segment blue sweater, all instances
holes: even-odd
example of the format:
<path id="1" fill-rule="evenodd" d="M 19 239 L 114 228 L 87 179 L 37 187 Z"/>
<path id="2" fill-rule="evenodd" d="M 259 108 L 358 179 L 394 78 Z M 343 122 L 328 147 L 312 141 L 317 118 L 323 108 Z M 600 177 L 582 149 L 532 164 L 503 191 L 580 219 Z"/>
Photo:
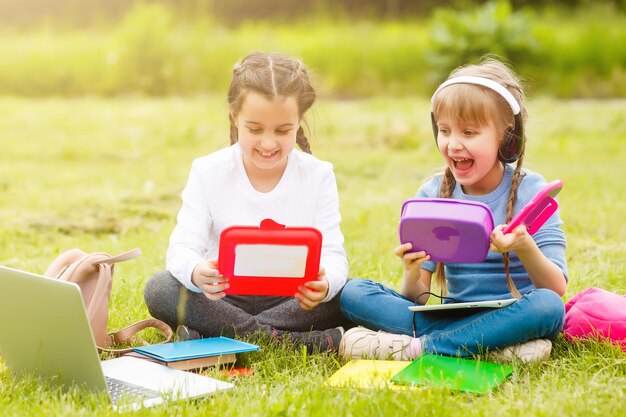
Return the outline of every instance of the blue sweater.
<path id="1" fill-rule="evenodd" d="M 445 265 L 448 295 L 458 302 L 510 298 L 511 294 L 508 289 L 502 261 L 502 254 L 489 251 L 487 259 L 481 263 L 451 263 Z M 562 223 L 558 209 L 539 230 L 532 236 L 542 253 L 562 270 L 567 281 L 566 248 L 566 239 L 560 227 Z M 506 207 L 513 171 L 512 166 L 506 165 L 503 179 L 496 189 L 487 195 L 473 196 L 465 194 L 458 182 L 450 198 L 481 202 L 489 206 L 492 212 L 495 225 L 504 224 L 506 219 Z M 541 175 L 526 170 L 522 170 L 522 177 L 517 193 L 517 199 L 514 209 L 515 214 L 547 183 Z M 535 288 L 521 262 L 514 252 L 510 252 L 509 270 L 518 290 L 523 294 Z M 425 183 L 416 194 L 416 198 L 434 198 L 439 197 L 442 175 L 437 175 Z M 422 264 L 422 268 L 434 273 L 436 263 L 429 261 Z"/>

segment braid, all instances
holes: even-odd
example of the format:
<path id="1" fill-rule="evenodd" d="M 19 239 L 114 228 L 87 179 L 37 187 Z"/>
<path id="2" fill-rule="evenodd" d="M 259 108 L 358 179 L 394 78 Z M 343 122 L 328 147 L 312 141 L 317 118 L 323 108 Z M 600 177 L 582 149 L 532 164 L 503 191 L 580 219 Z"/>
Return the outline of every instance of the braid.
<path id="1" fill-rule="evenodd" d="M 527 114 L 524 104 L 524 95 L 522 82 L 516 74 L 504 63 L 490 57 L 486 57 L 477 65 L 469 65 L 458 68 L 451 73 L 449 78 L 464 76 L 476 76 L 489 79 L 496 82 L 509 91 L 521 109 L 521 122 L 519 127 L 516 123 L 515 116 L 511 114 L 511 106 L 497 92 L 486 89 L 481 86 L 462 86 L 456 85 L 447 87 L 432 98 L 431 110 L 435 116 L 443 112 L 449 115 L 481 124 L 492 120 L 502 135 L 507 133 L 507 129 L 514 126 L 519 137 L 514 138 L 521 142 L 521 146 L 511 182 L 508 198 L 506 202 L 506 223 L 510 223 L 513 216 L 519 186 L 523 176 L 522 169 L 526 139 L 521 125 L 525 124 Z M 516 287 L 509 270 L 510 264 L 510 254 L 506 252 L 501 255 L 509 292 L 516 298 L 520 298 L 520 294 Z M 441 194 L 443 198 L 449 197 L 448 172 L 442 183 Z M 437 264 L 437 281 L 445 283 L 445 278 L 443 265 Z M 501 142 L 498 152 L 498 160 L 503 161 L 509 159 L 508 153 L 501 153 L 503 146 Z M 478 94 L 479 89 L 483 92 Z"/>
<path id="2" fill-rule="evenodd" d="M 524 154 L 523 149 L 518 160 L 516 166 L 511 182 L 506 208 L 506 223 L 510 222 L 513 216 L 513 210 L 517 197 L 517 190 L 519 186 L 521 174 L 521 170 Z M 503 259 L 503 264 L 509 290 L 514 298 L 520 298 L 521 296 L 515 285 L 509 272 L 510 256 L 509 252 L 502 253 Z"/>
<path id="3" fill-rule="evenodd" d="M 301 149 L 305 152 L 309 154 L 311 154 L 311 148 L 308 139 L 304 132 L 304 130 L 301 125 L 298 129 L 296 137 L 296 142 Z"/>
<path id="4" fill-rule="evenodd" d="M 311 84 L 307 68 L 301 61 L 276 53 L 267 54 L 260 52 L 252 52 L 233 67 L 231 83 L 228 92 L 228 98 L 230 130 L 230 141 L 231 145 L 238 141 L 238 129 L 234 118 L 240 110 L 246 96 L 250 92 L 255 92 L 271 100 L 277 97 L 295 97 L 301 122 L 304 122 L 304 115 L 316 100 L 316 92 Z M 311 153 L 310 144 L 301 126 L 296 133 L 296 143 L 305 153 Z"/>
<path id="5" fill-rule="evenodd" d="M 450 198 L 456 184 L 456 181 L 454 177 L 450 168 L 446 168 L 443 177 L 440 194 L 440 198 Z"/>
<path id="6" fill-rule="evenodd" d="M 440 192 L 440 198 L 450 198 L 456 184 L 454 177 L 450 168 L 446 168 L 446 169 L 443 175 Z M 435 275 L 437 285 L 441 288 L 442 293 L 446 291 L 446 281 L 445 268 L 443 262 L 439 262 L 436 264 Z"/>
<path id="7" fill-rule="evenodd" d="M 238 129 L 233 118 L 232 114 L 229 114 L 230 130 L 230 144 L 232 145 L 238 141 Z"/>

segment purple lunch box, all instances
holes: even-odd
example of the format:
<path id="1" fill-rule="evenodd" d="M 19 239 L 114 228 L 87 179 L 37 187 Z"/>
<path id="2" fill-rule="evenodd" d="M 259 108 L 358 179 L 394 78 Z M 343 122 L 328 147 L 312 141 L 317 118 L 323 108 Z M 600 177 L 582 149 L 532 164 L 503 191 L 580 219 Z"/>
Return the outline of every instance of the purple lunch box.
<path id="1" fill-rule="evenodd" d="M 411 242 L 413 247 L 409 252 L 426 251 L 430 256 L 432 261 L 448 263 L 479 263 L 486 259 L 490 244 L 490 235 L 494 227 L 493 216 L 488 206 L 482 203 L 463 200 L 436 198 L 408 199 L 403 205 L 399 230 L 401 244 Z"/>

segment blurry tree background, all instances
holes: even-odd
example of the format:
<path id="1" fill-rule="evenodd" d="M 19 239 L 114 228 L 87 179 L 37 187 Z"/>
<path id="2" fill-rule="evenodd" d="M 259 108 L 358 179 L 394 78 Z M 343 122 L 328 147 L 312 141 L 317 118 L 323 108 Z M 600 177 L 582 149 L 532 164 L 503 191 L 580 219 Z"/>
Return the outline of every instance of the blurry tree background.
<path id="1" fill-rule="evenodd" d="M 299 57 L 315 71 L 322 93 L 342 97 L 361 97 L 375 95 L 427 95 L 455 66 L 476 61 L 488 53 L 502 57 L 527 78 L 531 93 L 573 98 L 582 97 L 609 98 L 626 96 L 626 0 L 492 0 L 488 1 L 452 0 L 125 0 L 0 0 L 0 94 L 34 96 L 118 95 L 122 94 L 181 95 L 226 91 L 233 63 L 252 50 L 277 51 Z"/>

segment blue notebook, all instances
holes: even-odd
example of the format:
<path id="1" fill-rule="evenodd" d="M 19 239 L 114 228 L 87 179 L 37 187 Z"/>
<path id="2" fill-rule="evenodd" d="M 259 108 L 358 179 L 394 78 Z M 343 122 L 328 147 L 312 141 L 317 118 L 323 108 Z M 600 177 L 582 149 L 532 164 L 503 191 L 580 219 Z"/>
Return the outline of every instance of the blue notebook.
<path id="1" fill-rule="evenodd" d="M 170 362 L 205 357 L 254 351 L 260 350 L 259 346 L 225 337 L 213 337 L 201 339 L 137 347 L 133 350 L 139 353 L 166 362 Z"/>

